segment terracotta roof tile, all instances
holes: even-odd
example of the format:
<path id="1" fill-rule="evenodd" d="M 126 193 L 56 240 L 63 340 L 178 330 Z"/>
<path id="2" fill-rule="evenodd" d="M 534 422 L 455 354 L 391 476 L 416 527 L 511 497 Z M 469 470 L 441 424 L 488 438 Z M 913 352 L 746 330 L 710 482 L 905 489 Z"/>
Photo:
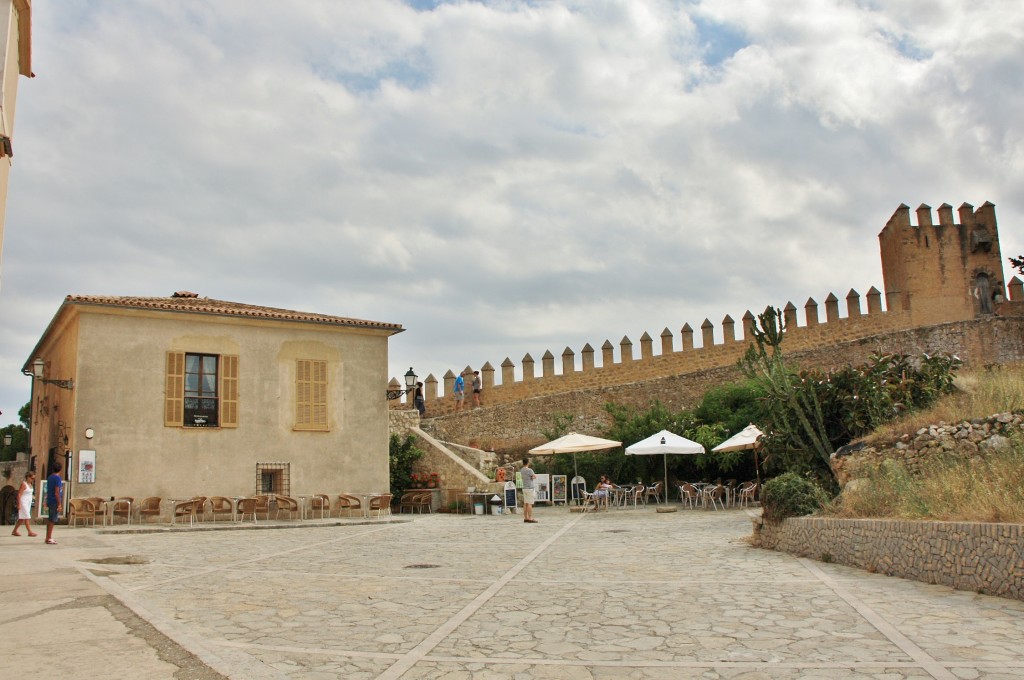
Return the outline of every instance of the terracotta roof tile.
<path id="1" fill-rule="evenodd" d="M 263 319 L 271 319 L 332 325 L 371 328 L 400 332 L 404 330 L 400 324 L 372 321 L 252 305 L 200 297 L 188 297 L 179 292 L 171 297 L 142 297 L 83 295 L 68 295 L 65 300 L 65 304 L 95 305 L 162 310 L 176 312 L 188 312 L 224 316 L 234 316 Z"/>

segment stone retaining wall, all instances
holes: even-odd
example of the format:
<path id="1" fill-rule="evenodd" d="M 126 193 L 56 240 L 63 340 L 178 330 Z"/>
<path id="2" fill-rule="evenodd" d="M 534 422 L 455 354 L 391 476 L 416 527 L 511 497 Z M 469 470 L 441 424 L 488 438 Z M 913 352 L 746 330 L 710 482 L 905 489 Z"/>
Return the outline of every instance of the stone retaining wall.
<path id="1" fill-rule="evenodd" d="M 941 423 L 920 429 L 912 435 L 904 435 L 895 441 L 855 448 L 845 455 L 842 449 L 832 455 L 831 463 L 840 485 L 844 487 L 852 479 L 863 477 L 885 460 L 895 460 L 906 466 L 911 473 L 918 473 L 922 464 L 934 460 L 937 455 L 956 456 L 966 459 L 984 455 L 987 451 L 998 451 L 1010 445 L 1009 435 L 1021 435 L 1024 425 L 1024 414 L 1007 412 L 953 424 Z"/>
<path id="2" fill-rule="evenodd" d="M 883 574 L 1009 598 L 1024 600 L 1024 524 L 1010 524 L 803 517 L 787 519 L 777 525 L 757 518 L 754 523 L 754 543 L 762 547 L 826 562 L 841 564 Z"/>

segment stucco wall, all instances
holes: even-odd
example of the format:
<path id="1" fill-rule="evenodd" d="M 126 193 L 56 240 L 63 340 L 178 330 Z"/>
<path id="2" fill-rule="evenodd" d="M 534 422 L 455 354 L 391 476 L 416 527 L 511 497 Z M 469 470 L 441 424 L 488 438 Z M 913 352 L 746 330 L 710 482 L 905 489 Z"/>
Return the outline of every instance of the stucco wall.
<path id="1" fill-rule="evenodd" d="M 75 411 L 61 409 L 77 460 L 80 449 L 96 450 L 96 483 L 79 484 L 72 473 L 71 496 L 150 495 L 183 498 L 195 495 L 249 495 L 256 491 L 256 462 L 289 462 L 291 494 L 383 491 L 388 488 L 388 412 L 380 385 L 386 384 L 387 336 L 382 332 L 311 324 L 89 307 L 79 313 L 77 330 L 70 324 L 49 350 L 54 357 L 75 353 Z M 167 350 L 239 356 L 239 424 L 237 428 L 196 428 L 163 426 L 165 361 Z M 325 359 L 328 363 L 329 432 L 294 431 L 295 359 Z M 96 430 L 93 441 L 83 439 L 86 427 Z"/>

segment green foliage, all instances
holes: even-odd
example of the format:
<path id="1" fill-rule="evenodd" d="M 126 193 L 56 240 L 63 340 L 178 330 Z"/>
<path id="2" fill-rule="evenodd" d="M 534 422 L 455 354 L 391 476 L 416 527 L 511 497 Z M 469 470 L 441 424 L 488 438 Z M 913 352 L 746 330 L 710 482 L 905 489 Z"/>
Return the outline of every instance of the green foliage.
<path id="1" fill-rule="evenodd" d="M 28 402 L 20 408 L 18 413 L 20 422 L 26 430 L 30 429 L 31 409 L 31 402 Z"/>
<path id="2" fill-rule="evenodd" d="M 780 310 L 769 309 L 759 317 L 754 332 L 755 340 L 740 363 L 742 370 L 764 390 L 764 424 L 770 434 L 766 439 L 766 464 L 770 469 L 803 472 L 819 479 L 827 486 L 836 487 L 829 460 L 831 453 L 852 440 L 863 436 L 905 411 L 926 408 L 943 395 L 954 390 L 955 373 L 962 363 L 957 357 L 924 355 L 915 361 L 903 354 L 875 354 L 862 366 L 848 366 L 824 372 L 817 370 L 791 371 L 786 365 L 781 352 L 785 319 Z"/>
<path id="3" fill-rule="evenodd" d="M 389 464 L 390 488 L 393 494 L 411 488 L 411 477 L 413 464 L 424 455 L 424 451 L 415 445 L 415 437 L 410 435 L 403 439 L 396 434 L 391 434 L 389 444 Z"/>
<path id="4" fill-rule="evenodd" d="M 789 517 L 809 515 L 818 511 L 831 499 L 823 488 L 811 480 L 792 472 L 788 472 L 765 482 L 761 491 L 761 502 L 763 510 L 763 517 L 768 521 L 777 522 Z"/>
<path id="5" fill-rule="evenodd" d="M 743 382 L 726 384 L 713 387 L 706 391 L 693 413 L 698 422 L 721 424 L 730 435 L 738 432 L 751 423 L 763 422 L 764 408 L 763 400 L 766 394 L 762 387 L 755 381 L 748 380 Z"/>

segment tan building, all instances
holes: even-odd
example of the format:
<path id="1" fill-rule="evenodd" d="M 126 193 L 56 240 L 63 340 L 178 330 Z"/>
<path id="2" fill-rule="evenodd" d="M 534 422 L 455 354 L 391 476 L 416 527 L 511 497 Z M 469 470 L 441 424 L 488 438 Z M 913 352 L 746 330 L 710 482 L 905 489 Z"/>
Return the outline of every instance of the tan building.
<path id="1" fill-rule="evenodd" d="M 0 76 L 0 152 L 0 256 L 3 251 L 5 217 L 9 174 L 11 169 L 13 150 L 12 142 L 18 81 L 18 75 L 32 77 L 31 64 L 31 0 L 0 0 L 0 45 L 3 51 L 2 72 Z"/>
<path id="2" fill-rule="evenodd" d="M 384 492 L 389 486 L 386 384 L 388 337 L 404 330 L 400 325 L 225 302 L 181 291 L 168 298 L 67 296 L 22 369 L 32 376 L 32 448 L 42 480 L 56 459 L 63 461 L 70 497 L 151 496 L 186 498 L 196 495 L 240 496 L 269 491 L 288 495 Z"/>

